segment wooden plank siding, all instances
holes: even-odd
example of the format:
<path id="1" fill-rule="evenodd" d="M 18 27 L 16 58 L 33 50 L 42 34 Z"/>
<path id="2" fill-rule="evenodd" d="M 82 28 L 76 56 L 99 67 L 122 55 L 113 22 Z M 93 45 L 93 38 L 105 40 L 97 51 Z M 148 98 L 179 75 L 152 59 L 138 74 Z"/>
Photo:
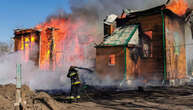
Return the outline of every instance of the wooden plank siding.
<path id="1" fill-rule="evenodd" d="M 128 80 L 134 80 L 139 77 L 139 76 L 141 72 L 140 65 L 141 61 L 139 55 L 138 58 L 136 60 L 132 59 L 132 56 L 131 55 L 134 48 L 126 48 L 126 69 L 127 67 L 126 74 L 127 75 L 126 78 Z"/>
<path id="2" fill-rule="evenodd" d="M 141 41 L 142 39 L 144 32 L 148 31 L 152 31 L 151 48 L 152 46 L 152 57 L 147 58 L 143 58 L 138 52 L 136 55 L 138 57 L 136 61 L 133 60 L 131 56 L 132 52 L 135 47 L 127 47 L 126 50 L 126 66 L 125 63 L 124 47 L 105 47 L 99 48 L 99 47 L 95 50 L 97 51 L 96 58 L 96 69 L 97 73 L 104 75 L 109 75 L 113 77 L 117 77 L 114 79 L 122 79 L 125 71 L 125 65 L 126 67 L 126 79 L 135 79 L 156 80 L 162 80 L 163 78 L 163 70 L 164 72 L 163 65 L 163 44 L 162 40 L 163 36 L 162 22 L 162 18 L 161 13 L 162 12 L 147 16 L 141 16 L 134 18 L 126 20 L 124 20 L 126 25 L 139 24 L 140 26 L 140 36 L 139 35 Z M 108 66 L 108 56 L 111 54 L 116 54 L 116 66 Z M 139 41 L 141 42 L 138 46 L 140 47 L 136 48 L 140 51 L 142 51 L 142 46 L 143 42 Z"/>
<path id="3" fill-rule="evenodd" d="M 139 60 L 140 64 L 141 65 L 136 67 L 138 68 L 136 68 L 139 73 L 135 73 L 138 74 L 138 78 L 142 78 L 148 80 L 162 80 L 163 78 L 163 71 L 164 73 L 163 64 L 163 37 L 162 20 L 161 13 L 158 13 L 153 15 L 147 16 L 140 16 L 131 20 L 128 20 L 127 25 L 135 23 L 139 23 L 140 24 L 142 33 L 146 32 L 147 31 L 152 31 L 152 38 L 151 42 L 152 52 L 152 57 L 148 58 L 142 58 Z M 141 43 L 140 45 L 142 45 Z"/>
<path id="4" fill-rule="evenodd" d="M 123 47 L 105 47 L 101 48 L 97 48 L 96 51 L 96 71 L 99 75 L 100 76 L 104 78 L 104 76 L 108 76 L 112 77 L 112 79 L 118 80 L 122 80 L 123 78 L 125 68 L 125 64 L 124 49 Z M 112 55 L 113 53 L 116 57 L 115 60 L 116 64 L 115 65 L 111 65 L 107 64 L 109 63 L 109 56 Z"/>
<path id="5" fill-rule="evenodd" d="M 185 33 L 184 22 L 183 20 L 176 17 L 173 17 L 169 15 L 165 17 L 166 31 L 166 52 L 167 58 L 166 56 L 167 62 L 167 79 L 170 80 L 178 79 L 182 79 L 186 78 L 186 61 L 185 42 Z"/>

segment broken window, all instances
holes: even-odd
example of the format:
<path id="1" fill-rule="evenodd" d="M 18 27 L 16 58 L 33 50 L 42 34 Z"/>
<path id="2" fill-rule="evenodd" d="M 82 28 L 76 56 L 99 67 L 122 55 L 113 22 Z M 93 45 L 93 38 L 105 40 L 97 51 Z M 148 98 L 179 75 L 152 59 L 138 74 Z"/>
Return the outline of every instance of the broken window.
<path id="1" fill-rule="evenodd" d="M 111 65 L 115 65 L 116 63 L 116 58 L 115 54 L 111 54 L 110 56 L 109 54 L 109 60 L 108 64 Z"/>
<path id="2" fill-rule="evenodd" d="M 146 31 L 145 33 L 144 31 L 145 36 L 146 36 L 150 39 L 152 40 L 152 31 Z"/>
<path id="3" fill-rule="evenodd" d="M 143 43 L 142 47 L 143 45 L 143 57 L 146 58 L 152 57 L 152 46 L 151 48 L 152 44 L 151 45 L 152 41 L 152 31 L 146 31 L 145 33 L 144 31 Z"/>
<path id="4" fill-rule="evenodd" d="M 151 50 L 149 45 L 145 43 L 143 45 L 143 57 L 148 58 L 146 57 L 151 57 Z"/>

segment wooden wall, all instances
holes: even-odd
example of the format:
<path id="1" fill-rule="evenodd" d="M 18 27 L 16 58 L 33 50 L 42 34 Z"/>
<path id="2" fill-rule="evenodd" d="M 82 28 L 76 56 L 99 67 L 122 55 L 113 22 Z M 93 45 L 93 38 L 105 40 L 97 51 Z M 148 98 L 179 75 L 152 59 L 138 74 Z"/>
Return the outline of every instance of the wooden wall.
<path id="1" fill-rule="evenodd" d="M 178 18 L 175 16 L 166 16 L 165 19 L 166 40 L 166 44 L 167 68 L 167 76 L 168 80 L 177 79 L 182 79 L 186 77 L 186 60 L 185 43 L 185 34 L 184 23 L 182 19 Z"/>
<path id="2" fill-rule="evenodd" d="M 126 69 L 127 78 L 126 76 L 127 80 L 131 80 L 135 79 L 139 77 L 139 73 L 141 73 L 140 68 L 140 63 L 141 61 L 139 56 L 137 52 L 137 49 L 139 48 L 126 48 L 126 63 L 127 71 Z"/>
<path id="3" fill-rule="evenodd" d="M 141 30 L 142 31 L 139 37 L 143 37 L 143 33 L 147 31 L 152 31 L 152 38 L 150 42 L 152 50 L 151 48 L 152 57 L 144 58 L 143 59 L 143 54 L 139 62 L 140 62 L 140 66 L 137 65 L 139 65 L 138 62 L 136 66 L 137 68 L 139 73 L 136 73 L 139 79 L 140 78 L 148 80 L 162 80 L 163 78 L 163 74 L 164 70 L 163 65 L 163 44 L 162 40 L 163 38 L 162 19 L 161 12 L 159 13 L 147 16 L 142 16 L 131 19 L 128 20 L 127 25 L 135 23 L 140 24 Z M 141 46 L 143 49 L 143 45 L 142 44 L 145 42 L 141 41 Z M 142 39 L 144 38 L 140 38 Z M 142 49 L 140 50 L 142 51 Z"/>
<path id="4" fill-rule="evenodd" d="M 125 68 L 125 64 L 124 49 L 123 47 L 97 47 L 96 52 L 96 72 L 103 78 L 105 77 L 103 76 L 108 76 L 112 77 L 112 79 L 118 80 L 122 80 L 123 78 Z M 109 56 L 113 54 L 115 54 L 116 58 L 116 63 L 115 65 L 111 65 L 107 64 L 109 63 Z"/>
<path id="5" fill-rule="evenodd" d="M 21 45 L 22 44 L 21 40 L 22 42 L 21 37 L 16 37 L 18 38 L 14 38 L 14 51 L 18 51 L 21 50 Z"/>

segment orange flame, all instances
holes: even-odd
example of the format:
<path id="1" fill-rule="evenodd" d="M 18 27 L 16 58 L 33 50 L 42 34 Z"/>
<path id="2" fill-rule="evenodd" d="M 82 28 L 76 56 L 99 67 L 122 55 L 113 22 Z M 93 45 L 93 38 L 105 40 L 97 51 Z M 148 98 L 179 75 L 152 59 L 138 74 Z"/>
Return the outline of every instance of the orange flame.
<path id="1" fill-rule="evenodd" d="M 86 22 L 80 20 L 75 22 L 69 19 L 63 18 L 50 18 L 52 19 L 47 22 L 43 23 L 37 26 L 36 27 L 36 28 L 41 30 L 40 50 L 40 60 L 39 65 L 40 69 L 48 70 L 49 69 L 55 70 L 57 67 L 61 67 L 65 62 L 72 62 L 80 60 L 84 60 L 86 56 L 84 55 L 85 47 L 84 49 L 85 44 L 87 46 L 93 41 L 91 37 L 88 37 L 87 32 L 78 31 L 81 29 L 86 25 Z M 81 37 L 84 37 L 87 36 L 87 39 L 83 39 L 85 40 L 82 42 L 80 41 Z M 53 29 L 48 31 L 49 27 Z M 93 30 L 89 30 L 87 31 L 91 31 Z"/>
<path id="2" fill-rule="evenodd" d="M 166 8 L 170 10 L 174 13 L 180 16 L 184 15 L 185 14 L 187 9 L 188 9 L 188 4 L 183 0 L 173 0 L 171 3 L 166 6 Z"/>
<path id="3" fill-rule="evenodd" d="M 23 58 L 25 62 L 28 62 L 30 59 L 30 55 L 31 57 L 30 53 L 31 55 L 33 51 L 33 47 L 35 46 L 35 42 L 36 38 L 32 35 L 28 36 L 22 36 L 21 39 L 20 43 L 21 41 L 20 49 L 18 49 L 22 51 L 22 60 Z"/>

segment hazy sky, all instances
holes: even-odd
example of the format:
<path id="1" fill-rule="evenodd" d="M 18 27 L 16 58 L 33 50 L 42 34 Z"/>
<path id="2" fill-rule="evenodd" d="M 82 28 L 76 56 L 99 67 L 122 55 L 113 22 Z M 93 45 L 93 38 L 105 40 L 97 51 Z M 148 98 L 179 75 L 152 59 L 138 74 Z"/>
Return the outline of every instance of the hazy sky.
<path id="1" fill-rule="evenodd" d="M 9 40 L 10 40 L 10 38 L 14 36 L 13 34 L 13 30 L 17 28 L 26 28 L 33 27 L 38 24 L 45 21 L 46 17 L 51 14 L 56 12 L 60 9 L 64 9 L 65 11 L 70 12 L 70 9 L 68 0 L 1 0 L 0 3 L 0 41 L 5 42 Z"/>

